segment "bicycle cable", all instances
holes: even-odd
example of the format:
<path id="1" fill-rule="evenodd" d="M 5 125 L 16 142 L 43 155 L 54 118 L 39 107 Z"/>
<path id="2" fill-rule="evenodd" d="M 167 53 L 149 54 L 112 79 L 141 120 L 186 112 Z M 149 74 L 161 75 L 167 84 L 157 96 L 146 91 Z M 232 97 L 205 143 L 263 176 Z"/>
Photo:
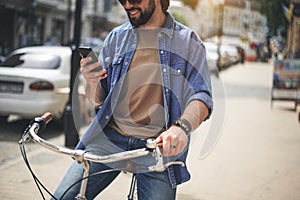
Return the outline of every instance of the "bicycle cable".
<path id="1" fill-rule="evenodd" d="M 25 141 L 21 140 L 23 141 L 19 143 L 19 145 L 22 157 L 25 163 L 25 164 L 30 172 L 31 176 L 32 176 L 35 183 L 39 191 L 41 196 L 42 196 L 43 200 L 46 200 L 45 196 L 42 190 L 42 189 L 48 194 L 55 200 L 61 200 L 67 193 L 73 187 L 84 180 L 89 178 L 100 174 L 107 173 L 115 171 L 124 171 L 121 169 L 111 169 L 93 173 L 86 177 L 84 177 L 75 182 L 67 188 L 60 198 L 58 199 L 53 195 L 39 179 L 35 174 L 31 166 L 27 157 L 25 145 Z M 25 136 L 30 128 L 31 127 L 27 127 L 23 134 L 23 136 Z"/>
<path id="2" fill-rule="evenodd" d="M 86 177 L 81 178 L 77 181 L 75 182 L 66 189 L 65 192 L 64 192 L 59 200 L 60 200 L 62 200 L 65 195 L 66 195 L 69 190 L 77 184 L 83 181 L 84 180 L 89 178 L 100 174 L 107 173 L 115 171 L 122 171 L 122 169 L 107 169 L 109 170 L 99 171 L 101 172 L 96 172 L 91 174 Z M 55 200 L 58 200 L 58 199 L 55 198 Z"/>
<path id="3" fill-rule="evenodd" d="M 27 157 L 25 146 L 25 141 L 21 140 L 23 141 L 19 142 L 19 145 L 22 157 L 25 163 L 25 164 L 30 172 L 31 176 L 32 176 L 37 187 L 43 199 L 44 200 L 45 200 L 45 198 L 44 194 L 42 190 L 42 187 L 53 199 L 54 197 L 51 193 L 44 185 L 35 174 L 30 165 L 29 161 Z M 27 127 L 23 134 L 22 138 L 26 135 L 30 127 Z"/>

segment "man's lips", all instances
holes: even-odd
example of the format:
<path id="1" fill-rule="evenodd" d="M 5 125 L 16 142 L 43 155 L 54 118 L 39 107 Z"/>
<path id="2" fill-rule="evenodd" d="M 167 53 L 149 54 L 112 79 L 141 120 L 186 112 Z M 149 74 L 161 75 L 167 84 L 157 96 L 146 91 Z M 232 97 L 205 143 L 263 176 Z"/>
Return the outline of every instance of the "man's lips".
<path id="1" fill-rule="evenodd" d="M 131 9 L 126 11 L 128 12 L 127 13 L 132 17 L 133 17 L 138 14 L 140 10 L 138 9 Z"/>

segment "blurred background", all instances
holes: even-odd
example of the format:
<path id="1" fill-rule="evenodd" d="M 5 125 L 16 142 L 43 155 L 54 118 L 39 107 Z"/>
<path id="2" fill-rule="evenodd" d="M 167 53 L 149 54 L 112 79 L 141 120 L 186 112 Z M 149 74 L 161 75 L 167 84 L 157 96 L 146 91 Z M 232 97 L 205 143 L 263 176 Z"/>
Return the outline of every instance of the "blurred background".
<path id="1" fill-rule="evenodd" d="M 207 59 L 213 87 L 214 109 L 212 117 L 196 130 L 191 141 L 188 163 L 192 176 L 192 180 L 178 188 L 178 200 L 216 200 L 220 199 L 239 200 L 263 199 L 300 200 L 300 139 L 299 130 L 300 114 L 298 110 L 300 99 L 300 0 L 171 0 L 169 10 L 177 21 L 195 30 L 203 41 L 207 52 Z M 107 35 L 112 29 L 127 20 L 127 16 L 117 0 L 0 0 L 0 189 L 0 196 L 9 199 L 40 199 L 32 179 L 21 158 L 17 142 L 31 119 L 48 111 L 52 113 L 54 118 L 43 136 L 50 141 L 63 146 L 74 147 L 95 115 L 95 108 L 91 106 L 85 96 L 83 79 L 78 72 L 78 55 L 74 57 L 74 51 L 80 45 L 89 46 L 98 54 Z M 28 143 L 28 154 L 34 168 L 52 192 L 72 161 L 48 152 L 35 144 Z M 129 186 L 130 176 L 122 174 L 120 179 L 105 191 L 98 199 L 125 199 Z"/>
<path id="2" fill-rule="evenodd" d="M 288 45 L 287 37 L 289 32 L 289 24 L 292 15 L 299 16 L 296 0 L 271 0 L 263 2 L 259 0 L 171 0 L 170 11 L 175 17 L 179 21 L 195 30 L 205 42 L 206 40 L 213 41 L 218 44 L 228 44 L 243 48 L 245 51 L 245 60 L 266 60 L 267 54 L 270 54 L 270 48 L 274 48 L 273 51 L 278 51 L 282 52 Z M 0 5 L 0 23 L 1 27 L 0 34 L 0 55 L 4 57 L 8 55 L 12 50 L 25 46 L 40 45 L 69 45 L 74 36 L 75 10 L 76 5 L 75 0 L 1 0 Z M 81 37 L 83 42 L 99 47 L 100 40 L 104 40 L 108 32 L 121 23 L 128 19 L 122 8 L 116 0 L 82 0 L 82 22 Z M 297 54 L 295 47 L 291 47 L 292 55 Z M 290 4 L 295 5 L 291 15 Z"/>
<path id="3" fill-rule="evenodd" d="M 71 57 L 75 55 L 73 51 L 80 45 L 90 46 L 98 56 L 103 42 L 109 32 L 114 28 L 127 20 L 127 16 L 117 0 L 54 0 L 50 1 L 44 0 L 0 0 L 0 41 L 1 89 L 0 100 L 3 104 L 0 108 L 0 121 L 6 121 L 11 114 L 15 114 L 23 118 L 29 118 L 48 109 L 52 112 L 57 119 L 62 119 L 65 115 L 69 115 L 67 108 L 68 104 L 72 104 L 72 99 L 73 88 L 78 70 L 78 59 L 70 61 Z M 208 63 L 211 74 L 218 77 L 220 72 L 233 65 L 246 62 L 267 62 L 271 59 L 286 58 L 291 59 L 298 58 L 300 54 L 299 24 L 300 8 L 297 0 L 272 0 L 264 2 L 257 0 L 171 0 L 169 10 L 178 21 L 196 31 L 205 43 Z M 44 109 L 37 110 L 29 105 L 32 98 L 36 98 L 43 102 Z M 35 50 L 29 49 L 14 50 L 29 46 L 45 46 Z M 72 53 L 66 48 L 58 48 L 64 46 L 71 47 Z M 14 105 L 19 105 L 28 109 L 22 110 Z M 42 58 L 35 55 L 44 53 Z M 78 97 L 75 103 L 83 98 Z M 11 102 L 10 106 L 2 106 Z M 52 102 L 46 100 L 52 98 Z M 23 103 L 27 98 L 27 104 Z M 48 95 L 44 94 L 47 90 Z"/>

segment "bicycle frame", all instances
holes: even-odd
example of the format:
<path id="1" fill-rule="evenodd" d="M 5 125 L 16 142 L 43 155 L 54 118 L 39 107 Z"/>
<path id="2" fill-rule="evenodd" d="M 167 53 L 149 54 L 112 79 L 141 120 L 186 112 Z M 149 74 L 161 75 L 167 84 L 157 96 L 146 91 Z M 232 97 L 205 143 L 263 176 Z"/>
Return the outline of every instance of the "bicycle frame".
<path id="1" fill-rule="evenodd" d="M 89 173 L 89 161 L 93 162 L 102 163 L 108 163 L 136 158 L 144 156 L 151 154 L 156 160 L 156 164 L 147 168 L 150 171 L 164 171 L 168 166 L 177 164 L 183 166 L 185 163 L 176 161 L 163 164 L 163 157 L 161 153 L 159 145 L 152 139 L 147 140 L 146 148 L 122 152 L 104 156 L 95 155 L 81 150 L 73 150 L 61 147 L 56 145 L 41 138 L 37 134 L 41 129 L 45 128 L 46 124 L 52 120 L 52 116 L 50 113 L 46 113 L 41 117 L 35 118 L 26 130 L 25 133 L 19 142 L 20 146 L 24 144 L 31 139 L 35 142 L 48 149 L 57 153 L 65 155 L 70 156 L 79 163 L 83 165 L 84 172 L 79 194 L 77 195 L 76 200 L 86 200 L 85 194 L 86 190 Z"/>

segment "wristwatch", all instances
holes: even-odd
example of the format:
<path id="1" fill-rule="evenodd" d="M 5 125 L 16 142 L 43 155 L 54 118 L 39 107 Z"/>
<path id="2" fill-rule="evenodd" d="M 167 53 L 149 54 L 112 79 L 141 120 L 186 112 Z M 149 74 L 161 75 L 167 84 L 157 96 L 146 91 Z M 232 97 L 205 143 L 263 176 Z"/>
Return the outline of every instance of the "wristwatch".
<path id="1" fill-rule="evenodd" d="M 182 118 L 181 119 L 177 119 L 174 123 L 173 125 L 174 125 L 182 129 L 186 134 L 187 135 L 191 132 L 192 128 L 191 125 L 186 119 Z"/>

